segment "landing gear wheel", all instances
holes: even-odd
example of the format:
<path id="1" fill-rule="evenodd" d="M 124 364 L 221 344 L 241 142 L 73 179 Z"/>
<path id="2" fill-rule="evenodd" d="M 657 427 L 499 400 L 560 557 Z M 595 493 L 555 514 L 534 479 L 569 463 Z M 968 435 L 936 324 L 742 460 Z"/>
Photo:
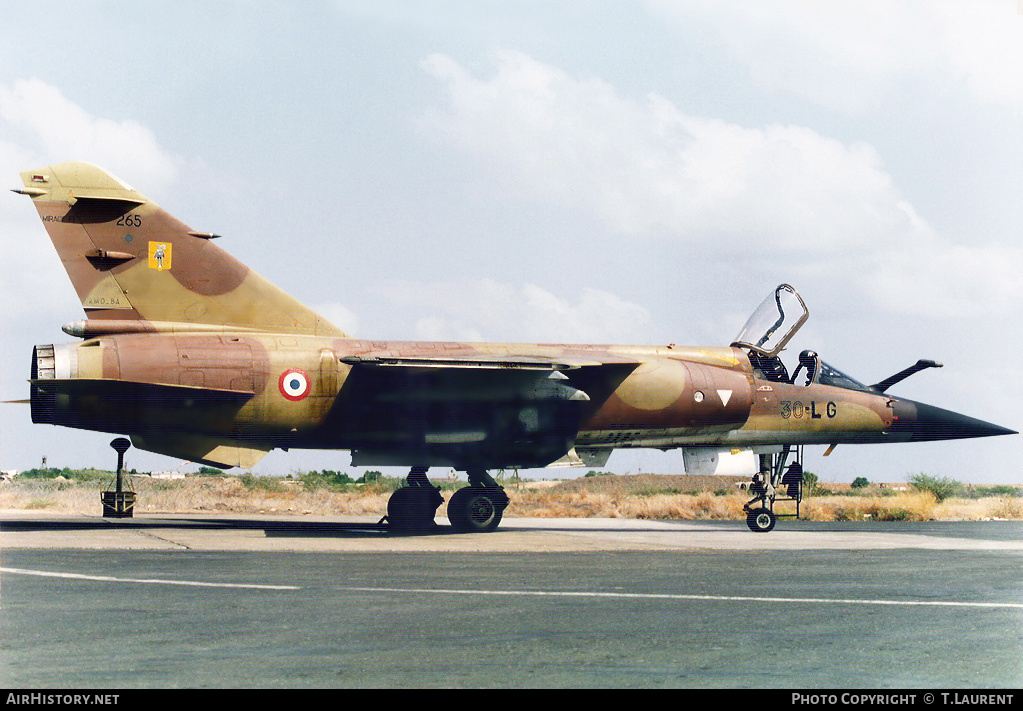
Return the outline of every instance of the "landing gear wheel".
<path id="1" fill-rule="evenodd" d="M 749 511 L 747 515 L 747 524 L 751 531 L 765 533 L 770 531 L 774 528 L 776 521 L 776 516 L 772 511 L 761 507 Z"/>
<path id="2" fill-rule="evenodd" d="M 459 531 L 470 532 L 487 532 L 495 530 L 501 522 L 504 510 L 508 503 L 508 497 L 501 488 L 488 488 L 469 486 L 456 491 L 448 501 L 448 517 L 452 527 Z"/>
<path id="3" fill-rule="evenodd" d="M 406 531 L 426 530 L 435 527 L 434 514 L 442 499 L 435 488 L 422 486 L 406 486 L 396 490 L 389 499 L 387 506 L 387 520 L 394 529 Z"/>

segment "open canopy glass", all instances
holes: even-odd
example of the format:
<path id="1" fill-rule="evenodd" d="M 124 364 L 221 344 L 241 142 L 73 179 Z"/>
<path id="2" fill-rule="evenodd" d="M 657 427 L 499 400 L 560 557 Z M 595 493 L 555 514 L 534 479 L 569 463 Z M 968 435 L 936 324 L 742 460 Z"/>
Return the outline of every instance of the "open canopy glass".
<path id="1" fill-rule="evenodd" d="M 808 311 L 802 299 L 792 286 L 783 283 L 757 308 L 733 342 L 732 346 L 749 348 L 767 356 L 776 356 L 808 318 Z"/>

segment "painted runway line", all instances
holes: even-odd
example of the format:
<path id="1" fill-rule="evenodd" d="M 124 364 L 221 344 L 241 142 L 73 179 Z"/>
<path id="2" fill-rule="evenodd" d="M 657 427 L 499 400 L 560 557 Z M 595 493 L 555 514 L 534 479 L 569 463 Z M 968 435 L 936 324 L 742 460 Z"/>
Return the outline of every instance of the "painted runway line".
<path id="1" fill-rule="evenodd" d="M 1001 602 L 980 602 L 937 600 L 899 600 L 840 598 L 811 598 L 713 595 L 674 593 L 638 593 L 583 591 L 493 590 L 446 589 L 442 588 L 363 587 L 342 587 L 345 591 L 372 593 L 425 594 L 459 596 L 482 596 L 625 599 L 691 601 L 752 602 L 775 604 L 831 604 L 965 608 L 1023 610 L 1023 603 Z M 300 586 L 193 581 L 155 578 L 137 578 L 43 571 L 6 567 L 0 567 L 0 573 L 90 581 L 223 588 L 288 591 L 301 590 Z"/>
<path id="2" fill-rule="evenodd" d="M 1012 609 L 1023 610 L 1023 603 L 913 600 L 897 600 L 834 598 L 805 598 L 750 596 L 736 596 L 658 593 L 633 593 L 566 591 L 506 590 L 471 590 L 371 587 L 348 587 L 342 589 L 360 592 L 373 592 L 476 596 L 512 596 L 535 597 L 593 598 L 668 600 L 680 600 L 742 602 L 836 604 L 895 606 L 922 606 L 964 608 Z"/>
<path id="3" fill-rule="evenodd" d="M 298 586 L 227 583 L 222 583 L 151 578 L 133 578 L 91 575 L 31 570 L 18 568 L 0 567 L 0 573 L 69 579 L 108 582 L 147 584 L 187 586 L 200 587 L 228 588 L 271 590 L 301 590 Z"/>

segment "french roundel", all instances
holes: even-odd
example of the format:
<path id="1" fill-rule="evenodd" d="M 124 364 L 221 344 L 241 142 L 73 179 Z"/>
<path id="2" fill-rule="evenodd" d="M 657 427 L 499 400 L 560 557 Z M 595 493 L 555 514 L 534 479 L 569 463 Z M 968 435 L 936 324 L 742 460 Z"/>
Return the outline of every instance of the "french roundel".
<path id="1" fill-rule="evenodd" d="M 305 372 L 300 369 L 295 368 L 291 368 L 283 372 L 279 380 L 279 389 L 282 395 L 287 399 L 293 401 L 298 401 L 303 399 L 309 394 L 310 388 L 310 383 L 309 378 Z"/>

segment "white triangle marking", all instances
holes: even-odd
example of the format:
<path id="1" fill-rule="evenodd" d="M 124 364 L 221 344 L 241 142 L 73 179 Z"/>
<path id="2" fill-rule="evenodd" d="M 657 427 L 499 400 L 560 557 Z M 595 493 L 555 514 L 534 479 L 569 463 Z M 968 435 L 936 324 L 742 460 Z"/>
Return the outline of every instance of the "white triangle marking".
<path id="1" fill-rule="evenodd" d="M 717 390 L 717 392 L 722 401 L 723 405 L 727 406 L 727 404 L 732 394 L 733 390 Z"/>

